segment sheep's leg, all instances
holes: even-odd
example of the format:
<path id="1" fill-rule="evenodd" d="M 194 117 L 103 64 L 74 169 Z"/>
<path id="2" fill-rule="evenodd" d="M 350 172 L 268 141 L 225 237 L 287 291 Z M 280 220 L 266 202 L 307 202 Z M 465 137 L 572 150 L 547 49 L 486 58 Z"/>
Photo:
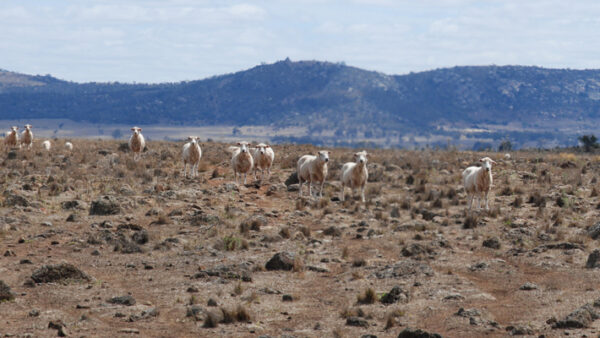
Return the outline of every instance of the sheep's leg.
<path id="1" fill-rule="evenodd" d="M 320 188 L 319 197 L 321 198 L 323 197 L 322 193 L 324 185 L 324 181 L 325 183 L 324 179 L 321 183 Z"/>
<path id="2" fill-rule="evenodd" d="M 469 209 L 467 210 L 471 211 L 474 197 L 474 195 L 471 195 L 469 201 Z"/>
<path id="3" fill-rule="evenodd" d="M 299 197 L 302 197 L 302 178 L 299 177 L 301 176 L 298 176 L 299 180 Z"/>
<path id="4" fill-rule="evenodd" d="M 312 180 L 307 182 L 308 183 L 309 193 L 309 197 L 311 198 L 313 197 L 312 192 Z"/>
<path id="5" fill-rule="evenodd" d="M 489 210 L 488 197 L 488 193 L 486 190 L 485 195 L 485 209 L 488 210 Z"/>
<path id="6" fill-rule="evenodd" d="M 361 188 L 361 199 L 364 204 L 365 202 L 365 188 L 364 184 Z"/>
<path id="7" fill-rule="evenodd" d="M 187 178 L 187 164 L 188 163 L 184 162 L 184 178 Z"/>
<path id="8" fill-rule="evenodd" d="M 255 166 L 254 173 L 254 180 L 257 180 L 257 169 Z"/>
<path id="9" fill-rule="evenodd" d="M 341 192 L 341 196 L 340 199 L 342 202 L 345 201 L 345 186 L 342 182 Z"/>
<path id="10" fill-rule="evenodd" d="M 477 194 L 478 202 L 478 210 L 482 209 L 481 208 L 481 201 L 482 197 L 480 193 Z"/>
<path id="11" fill-rule="evenodd" d="M 246 183 L 247 173 L 244 173 L 244 185 L 246 185 Z"/>

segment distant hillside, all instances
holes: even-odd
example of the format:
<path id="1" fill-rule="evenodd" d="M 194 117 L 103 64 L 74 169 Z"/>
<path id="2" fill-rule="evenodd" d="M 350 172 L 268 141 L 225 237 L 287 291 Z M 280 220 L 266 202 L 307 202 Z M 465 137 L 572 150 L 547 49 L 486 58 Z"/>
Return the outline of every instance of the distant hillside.
<path id="1" fill-rule="evenodd" d="M 600 70 L 576 70 L 513 66 L 496 66 L 458 67 L 392 76 L 335 63 L 311 61 L 293 62 L 286 60 L 239 72 L 196 81 L 152 85 L 112 83 L 76 83 L 59 80 L 50 76 L 30 76 L 0 70 L 0 116 L 4 119 L 31 118 L 65 118 L 96 123 L 149 124 L 243 125 L 308 126 L 309 135 L 326 138 L 330 130 L 338 137 L 395 137 L 399 140 L 407 133 L 426 135 L 436 131 L 450 138 L 458 138 L 460 133 L 450 131 L 483 124 L 504 125 L 517 123 L 524 129 L 537 126 L 538 131 L 560 132 L 565 121 L 586 125 L 586 120 L 600 118 Z M 506 132 L 490 138 L 517 137 Z"/>

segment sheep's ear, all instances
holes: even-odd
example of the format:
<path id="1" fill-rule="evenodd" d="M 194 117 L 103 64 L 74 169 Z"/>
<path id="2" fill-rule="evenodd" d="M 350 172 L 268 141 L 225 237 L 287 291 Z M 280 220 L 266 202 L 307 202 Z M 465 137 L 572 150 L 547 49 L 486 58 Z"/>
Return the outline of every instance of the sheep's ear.
<path id="1" fill-rule="evenodd" d="M 131 128 L 131 131 L 135 131 L 136 129 L 135 128 Z"/>
<path id="2" fill-rule="evenodd" d="M 498 163 L 493 160 L 490 160 L 491 163 L 496 164 Z"/>
<path id="3" fill-rule="evenodd" d="M 480 159 L 479 162 L 484 162 L 483 159 Z"/>
<path id="4" fill-rule="evenodd" d="M 142 128 L 138 128 L 138 129 L 141 133 L 142 129 Z"/>
<path id="5" fill-rule="evenodd" d="M 265 148 L 270 148 L 270 145 L 266 145 Z"/>
<path id="6" fill-rule="evenodd" d="M 240 146 L 241 146 L 241 142 L 237 142 L 237 145 Z"/>

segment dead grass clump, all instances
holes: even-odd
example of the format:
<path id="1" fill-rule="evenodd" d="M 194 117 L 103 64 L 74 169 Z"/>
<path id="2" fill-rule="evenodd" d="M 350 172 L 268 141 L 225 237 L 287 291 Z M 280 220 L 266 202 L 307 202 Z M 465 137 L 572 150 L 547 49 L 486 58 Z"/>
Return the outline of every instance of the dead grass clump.
<path id="1" fill-rule="evenodd" d="M 541 195 L 538 191 L 537 191 L 532 194 L 531 194 L 529 198 L 528 203 L 533 204 L 537 207 L 544 206 L 544 208 L 546 204 L 546 200 L 545 197 Z"/>
<path id="2" fill-rule="evenodd" d="M 513 194 L 512 188 L 511 187 L 507 185 L 508 186 L 504 186 L 504 188 L 500 191 L 500 195 L 503 196 L 509 196 Z"/>
<path id="3" fill-rule="evenodd" d="M 373 304 L 378 300 L 375 291 L 371 288 L 367 288 L 364 293 L 357 296 L 357 303 L 360 304 Z"/>
<path id="4" fill-rule="evenodd" d="M 355 258 L 353 261 L 352 266 L 355 267 L 362 267 L 367 265 L 366 260 L 363 258 Z"/>
<path id="5" fill-rule="evenodd" d="M 240 304 L 239 304 L 236 309 L 235 312 L 235 317 L 238 322 L 247 322 L 251 321 L 251 317 L 249 313 L 246 309 L 245 307 Z"/>
<path id="6" fill-rule="evenodd" d="M 219 320 L 216 314 L 212 312 L 208 312 L 205 317 L 203 325 L 204 328 L 216 328 L 218 325 Z"/>
<path id="7" fill-rule="evenodd" d="M 211 177 L 213 179 L 218 178 L 220 176 L 219 169 L 218 167 L 215 167 L 212 172 Z"/>
<path id="8" fill-rule="evenodd" d="M 386 322 L 384 329 L 387 330 L 395 326 L 396 324 L 396 318 L 401 317 L 405 315 L 404 311 L 401 311 L 400 309 L 396 309 L 391 311 L 387 314 L 385 318 Z"/>
<path id="9" fill-rule="evenodd" d="M 349 255 L 349 249 L 347 246 L 342 249 L 342 257 L 343 259 L 347 259 Z"/>
<path id="10" fill-rule="evenodd" d="M 464 222 L 463 225 L 463 229 L 473 229 L 477 227 L 478 223 L 478 216 L 474 215 L 475 214 L 471 214 L 466 217 Z"/>
<path id="11" fill-rule="evenodd" d="M 320 198 L 317 204 L 317 207 L 320 209 L 322 209 L 330 205 L 330 199 L 326 197 L 322 197 L 324 198 Z"/>
<path id="12" fill-rule="evenodd" d="M 233 251 L 242 249 L 247 250 L 249 247 L 249 243 L 244 239 L 231 235 L 224 237 L 215 244 L 214 247 L 216 250 L 227 251 Z"/>
<path id="13" fill-rule="evenodd" d="M 511 203 L 512 206 L 516 208 L 517 208 L 521 207 L 523 203 L 523 198 L 522 200 L 521 196 L 516 196 L 515 200 Z"/>
<path id="14" fill-rule="evenodd" d="M 243 288 L 241 282 L 238 282 L 235 286 L 233 290 L 234 294 L 238 295 L 238 296 L 242 294 L 243 292 Z"/>
<path id="15" fill-rule="evenodd" d="M 305 226 L 301 226 L 299 229 L 302 234 L 307 238 L 310 238 L 311 234 L 311 229 Z"/>
<path id="16" fill-rule="evenodd" d="M 279 232 L 279 234 L 282 238 L 289 239 L 291 237 L 291 233 L 289 227 L 282 227 Z"/>

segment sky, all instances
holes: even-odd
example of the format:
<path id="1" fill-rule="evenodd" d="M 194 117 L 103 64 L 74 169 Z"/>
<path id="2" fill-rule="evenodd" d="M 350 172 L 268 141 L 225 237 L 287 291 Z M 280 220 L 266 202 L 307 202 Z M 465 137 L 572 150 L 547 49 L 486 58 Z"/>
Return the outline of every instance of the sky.
<path id="1" fill-rule="evenodd" d="M 139 82 L 151 83 L 193 80 L 244 70 L 263 63 L 272 63 L 289 57 L 292 61 L 305 60 L 344 62 L 349 65 L 390 74 L 398 74 L 465 65 L 531 65 L 553 68 L 600 68 L 600 1 L 482 0 L 290 0 L 268 1 L 179 0 L 0 0 L 0 69 L 30 74 L 49 74 L 62 79 L 79 82 Z"/>

